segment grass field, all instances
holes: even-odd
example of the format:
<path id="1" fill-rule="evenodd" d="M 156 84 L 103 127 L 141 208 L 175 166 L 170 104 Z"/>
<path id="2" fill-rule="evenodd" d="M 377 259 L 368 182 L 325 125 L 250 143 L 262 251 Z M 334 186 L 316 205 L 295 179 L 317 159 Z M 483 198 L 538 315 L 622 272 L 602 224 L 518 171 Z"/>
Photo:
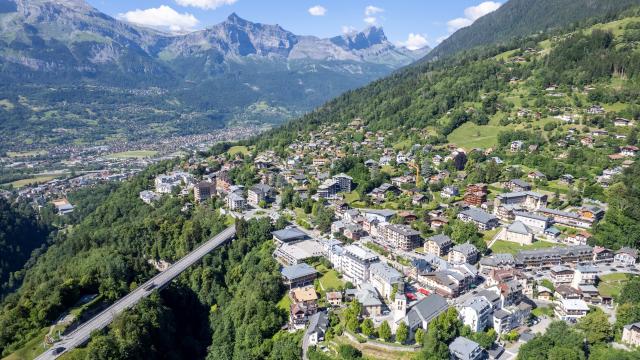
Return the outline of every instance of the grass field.
<path id="1" fill-rule="evenodd" d="M 281 300 L 277 303 L 277 307 L 284 310 L 284 311 L 289 312 L 290 310 L 291 300 L 288 293 L 285 293 L 285 294 Z"/>
<path id="2" fill-rule="evenodd" d="M 448 136 L 448 141 L 458 146 L 469 150 L 477 147 L 482 148 L 488 148 L 497 145 L 497 136 L 500 131 L 505 129 L 499 126 L 487 125 L 479 126 L 473 123 L 468 122 L 459 127 Z"/>
<path id="3" fill-rule="evenodd" d="M 344 200 L 348 203 L 350 204 L 360 199 L 360 196 L 358 192 L 354 191 L 353 192 L 347 193 L 344 194 Z"/>
<path id="4" fill-rule="evenodd" d="M 332 269 L 328 271 L 319 279 L 321 285 L 324 290 L 333 289 L 337 289 L 344 285 L 345 284 L 342 280 L 338 278 L 338 273 L 334 270 Z"/>
<path id="5" fill-rule="evenodd" d="M 536 249 L 547 248 L 555 246 L 563 246 L 560 244 L 556 244 L 548 242 L 543 241 L 539 241 L 535 242 L 531 245 L 523 246 L 519 244 L 502 240 L 497 240 L 491 248 L 493 253 L 506 253 L 515 254 L 523 250 L 532 250 Z"/>
<path id="6" fill-rule="evenodd" d="M 512 50 L 504 52 L 495 56 L 494 58 L 497 60 L 501 60 L 505 61 L 514 56 L 518 51 L 517 48 L 516 50 Z"/>
<path id="7" fill-rule="evenodd" d="M 88 350 L 85 346 L 84 348 L 76 348 L 73 350 L 69 352 L 65 353 L 57 359 L 64 360 L 79 360 L 86 359 L 87 357 Z"/>
<path id="8" fill-rule="evenodd" d="M 249 149 L 245 146 L 232 146 L 227 152 L 228 154 L 233 156 L 239 153 L 241 153 L 244 155 L 248 155 L 249 153 Z"/>
<path id="9" fill-rule="evenodd" d="M 613 273 L 601 276 L 600 277 L 600 282 L 598 286 L 599 293 L 604 296 L 618 296 L 622 288 L 631 277 L 632 275 L 621 273 Z"/>
<path id="10" fill-rule="evenodd" d="M 337 344 L 348 344 L 353 346 L 359 349 L 363 354 L 365 359 L 372 359 L 395 360 L 408 360 L 413 359 L 417 354 L 413 352 L 405 352 L 382 349 L 371 345 L 367 343 L 357 344 L 352 342 L 347 339 L 345 335 L 334 338 L 333 342 Z M 397 343 L 392 345 L 398 345 Z"/>
<path id="11" fill-rule="evenodd" d="M 109 158 L 117 159 L 136 158 L 143 158 L 152 157 L 156 155 L 158 151 L 146 150 L 133 150 L 131 151 L 127 151 L 108 155 Z"/>
<path id="12" fill-rule="evenodd" d="M 395 168 L 389 165 L 383 165 L 380 170 L 380 171 L 385 173 L 391 176 L 396 176 L 397 172 Z"/>
<path id="13" fill-rule="evenodd" d="M 43 328 L 38 335 L 28 342 L 20 349 L 11 354 L 1 360 L 29 360 L 33 359 L 39 355 L 45 350 L 42 345 L 44 337 L 48 332 L 48 328 Z"/>
<path id="14" fill-rule="evenodd" d="M 532 314 L 536 316 L 537 317 L 542 317 L 543 315 L 549 317 L 553 317 L 554 311 L 553 307 L 551 306 L 540 306 L 532 310 Z"/>
<path id="15" fill-rule="evenodd" d="M 48 182 L 49 181 L 59 177 L 61 175 L 40 175 L 31 178 L 23 179 L 12 182 L 9 184 L 14 188 L 20 188 L 29 185 Z"/>
<path id="16" fill-rule="evenodd" d="M 495 236 L 501 229 L 499 228 L 497 228 L 495 229 L 483 232 L 483 240 L 487 242 L 491 241 Z"/>

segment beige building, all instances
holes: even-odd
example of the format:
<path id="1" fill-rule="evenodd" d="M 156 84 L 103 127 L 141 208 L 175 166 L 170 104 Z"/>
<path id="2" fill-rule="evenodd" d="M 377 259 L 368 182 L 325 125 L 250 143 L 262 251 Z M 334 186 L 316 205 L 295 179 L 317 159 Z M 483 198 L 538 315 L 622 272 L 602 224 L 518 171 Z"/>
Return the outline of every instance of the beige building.
<path id="1" fill-rule="evenodd" d="M 640 322 L 635 323 L 624 326 L 622 336 L 622 342 L 634 346 L 640 346 Z"/>
<path id="2" fill-rule="evenodd" d="M 215 187 L 215 183 L 203 181 L 194 186 L 193 190 L 194 192 L 194 198 L 197 203 L 199 203 L 211 198 L 215 195 L 216 192 Z"/>
<path id="3" fill-rule="evenodd" d="M 415 246 L 419 244 L 420 240 L 420 232 L 417 231 L 406 225 L 387 224 L 383 229 L 383 235 L 386 241 L 391 245 L 396 248 L 404 250 L 409 251 L 413 250 Z"/>
<path id="4" fill-rule="evenodd" d="M 314 304 L 318 299 L 317 294 L 313 286 L 309 286 L 302 288 L 296 288 L 290 291 L 290 295 L 292 302 L 297 303 L 303 303 L 306 305 Z"/>
<path id="5" fill-rule="evenodd" d="M 331 305 L 335 307 L 338 307 L 342 305 L 342 293 L 339 291 L 335 291 L 331 292 L 327 292 L 326 294 L 327 302 Z"/>
<path id="6" fill-rule="evenodd" d="M 424 249 L 425 253 L 431 254 L 442 257 L 448 254 L 453 244 L 451 239 L 448 236 L 441 234 L 430 237 L 426 240 L 424 245 Z"/>
<path id="7" fill-rule="evenodd" d="M 530 228 L 526 226 L 526 225 L 519 221 L 516 221 L 513 223 L 503 231 L 503 239 L 507 241 L 517 243 L 523 245 L 529 245 L 533 243 L 534 239 L 534 235 Z"/>
<path id="8" fill-rule="evenodd" d="M 476 247 L 469 243 L 465 243 L 454 246 L 448 255 L 448 262 L 455 265 L 464 264 L 464 263 L 475 264 L 479 257 L 479 253 Z"/>
<path id="9" fill-rule="evenodd" d="M 574 270 L 568 267 L 560 265 L 556 265 L 550 269 L 550 277 L 555 287 L 561 284 L 568 284 L 572 282 L 574 277 Z"/>

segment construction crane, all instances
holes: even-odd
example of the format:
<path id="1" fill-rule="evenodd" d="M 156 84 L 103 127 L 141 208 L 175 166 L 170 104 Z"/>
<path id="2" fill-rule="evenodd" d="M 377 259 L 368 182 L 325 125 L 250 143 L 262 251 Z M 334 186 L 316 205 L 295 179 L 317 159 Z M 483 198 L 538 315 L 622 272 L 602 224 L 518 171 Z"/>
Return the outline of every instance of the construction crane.
<path id="1" fill-rule="evenodd" d="M 420 166 L 418 165 L 413 161 L 407 164 L 411 168 L 416 170 L 416 186 L 419 187 L 421 182 L 420 171 Z"/>

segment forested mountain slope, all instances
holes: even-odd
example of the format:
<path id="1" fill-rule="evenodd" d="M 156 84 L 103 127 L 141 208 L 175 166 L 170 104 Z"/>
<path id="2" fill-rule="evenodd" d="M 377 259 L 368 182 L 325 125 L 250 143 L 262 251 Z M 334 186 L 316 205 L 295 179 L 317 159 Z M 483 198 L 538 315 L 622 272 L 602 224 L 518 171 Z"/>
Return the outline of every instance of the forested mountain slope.
<path id="1" fill-rule="evenodd" d="M 497 10 L 479 19 L 470 26 L 459 30 L 436 47 L 424 60 L 431 60 L 449 56 L 461 51 L 471 49 L 478 46 L 507 42 L 514 38 L 526 36 L 556 28 L 565 28 L 574 22 L 597 16 L 602 16 L 608 13 L 616 13 L 631 6 L 640 4 L 639 0 L 509 0 Z"/>
<path id="2" fill-rule="evenodd" d="M 504 115 L 522 104 L 512 101 L 513 94 L 549 105 L 553 100 L 531 87 L 543 87 L 550 84 L 573 87 L 602 83 L 589 97 L 597 101 L 624 101 L 634 105 L 636 100 L 633 96 L 639 87 L 635 80 L 640 73 L 638 42 L 638 7 L 610 17 L 611 22 L 595 25 L 588 23 L 580 30 L 559 35 L 545 34 L 511 41 L 505 44 L 488 46 L 464 52 L 455 58 L 413 65 L 386 78 L 374 82 L 360 89 L 349 91 L 319 107 L 314 111 L 252 140 L 260 149 L 283 147 L 295 139 L 294 134 L 302 136 L 322 124 L 334 123 L 338 126 L 344 126 L 355 118 L 361 118 L 370 130 L 417 129 L 431 129 L 435 140 L 444 141 L 446 136 L 467 121 L 483 123 L 490 116 Z M 625 79 L 620 85 L 610 89 L 610 82 L 619 77 L 622 70 Z M 479 108 L 472 114 L 460 114 L 468 104 Z M 519 95 L 521 89 L 530 91 L 526 94 Z M 403 137 L 410 137 L 412 133 L 404 133 Z"/>
<path id="3" fill-rule="evenodd" d="M 10 288 L 14 286 L 14 276 L 12 273 L 23 269 L 27 261 L 31 256 L 32 251 L 44 245 L 47 239 L 49 232 L 49 228 L 37 219 L 35 211 L 27 204 L 12 204 L 6 199 L 0 196 L 0 297 L 1 299 L 5 288 Z"/>
<path id="4" fill-rule="evenodd" d="M 166 171 L 175 164 L 164 163 L 149 168 L 131 181 L 123 184 L 99 201 L 99 205 L 70 229 L 58 233 L 54 243 L 25 270 L 21 287 L 3 300 L 0 312 L 0 355 L 9 355 L 29 341 L 39 337 L 61 316 L 71 309 L 82 319 L 79 303 L 86 296 L 97 295 L 91 302 L 93 308 L 99 308 L 119 298 L 156 273 L 148 259 L 174 261 L 227 226 L 225 218 L 220 216 L 216 209 L 222 205 L 216 200 L 190 211 L 181 211 L 190 198 L 166 197 L 152 207 L 138 198 L 139 191 L 149 188 L 155 175 Z M 72 358 L 132 359 L 205 358 L 209 345 L 214 344 L 208 356 L 212 359 L 227 359 L 268 358 L 269 354 L 284 351 L 292 345 L 297 355 L 297 340 L 282 336 L 272 339 L 286 320 L 286 314 L 275 305 L 284 295 L 278 265 L 271 255 L 272 251 L 270 240 L 273 227 L 268 220 L 248 222 L 239 221 L 237 239 L 233 243 L 217 250 L 184 274 L 159 296 L 147 300 L 115 322 L 110 330 L 92 340 L 87 348 L 71 354 Z M 88 194 L 84 194 L 87 200 L 94 199 Z"/>

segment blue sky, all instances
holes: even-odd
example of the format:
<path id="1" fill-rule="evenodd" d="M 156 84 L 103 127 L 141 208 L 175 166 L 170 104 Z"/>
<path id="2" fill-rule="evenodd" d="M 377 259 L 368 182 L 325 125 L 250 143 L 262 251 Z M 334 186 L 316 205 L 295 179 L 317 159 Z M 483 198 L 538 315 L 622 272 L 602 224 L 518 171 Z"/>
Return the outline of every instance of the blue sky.
<path id="1" fill-rule="evenodd" d="M 415 48 L 427 44 L 433 46 L 459 28 L 469 25 L 479 17 L 498 8 L 505 0 L 486 1 L 478 0 L 284 0 L 276 1 L 260 0 L 88 0 L 93 6 L 110 15 L 128 21 L 165 30 L 181 32 L 200 29 L 220 22 L 233 12 L 250 21 L 279 25 L 295 34 L 328 37 L 337 35 L 344 31 L 364 29 L 367 25 L 377 25 L 383 27 L 388 38 L 393 42 Z"/>

